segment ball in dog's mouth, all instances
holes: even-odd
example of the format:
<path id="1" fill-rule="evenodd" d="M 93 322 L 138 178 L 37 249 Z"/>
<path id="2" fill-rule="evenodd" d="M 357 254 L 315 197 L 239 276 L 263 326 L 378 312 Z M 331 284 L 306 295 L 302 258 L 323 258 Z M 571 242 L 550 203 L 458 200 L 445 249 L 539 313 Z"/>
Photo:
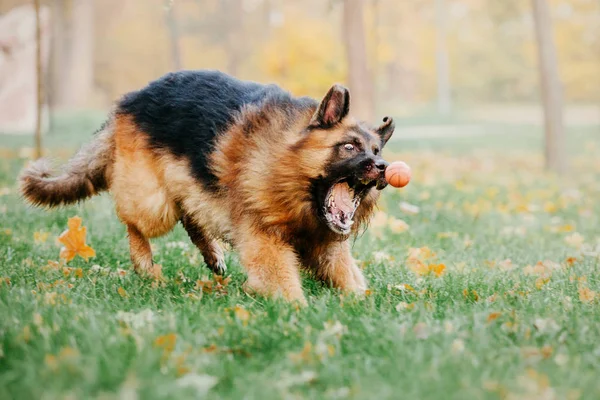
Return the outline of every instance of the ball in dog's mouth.
<path id="1" fill-rule="evenodd" d="M 346 182 L 340 182 L 333 185 L 330 189 L 325 199 L 324 210 L 325 218 L 330 229 L 339 234 L 345 235 L 349 234 L 354 223 L 353 219 L 354 214 L 360 203 L 360 198 L 354 189 Z"/>

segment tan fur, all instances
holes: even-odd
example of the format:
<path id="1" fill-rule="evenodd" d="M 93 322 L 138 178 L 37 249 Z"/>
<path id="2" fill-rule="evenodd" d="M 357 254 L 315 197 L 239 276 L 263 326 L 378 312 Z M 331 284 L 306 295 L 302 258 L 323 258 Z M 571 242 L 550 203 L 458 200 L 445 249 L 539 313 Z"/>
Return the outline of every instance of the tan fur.
<path id="1" fill-rule="evenodd" d="M 314 273 L 318 278 L 335 287 L 350 291 L 363 291 L 367 289 L 366 282 L 362 273 L 356 264 L 351 254 L 350 246 L 348 241 L 334 243 L 312 254 L 313 259 L 308 262 L 317 263 Z"/>
<path id="2" fill-rule="evenodd" d="M 292 246 L 274 237 L 252 228 L 246 223 L 239 229 L 236 243 L 242 264 L 248 274 L 248 279 L 245 285 L 245 290 L 267 296 L 280 297 L 289 301 L 296 301 L 302 304 L 306 304 L 306 300 L 303 294 L 299 272 L 299 265 L 296 254 Z"/>
<path id="3" fill-rule="evenodd" d="M 149 148 L 146 135 L 138 129 L 129 117 L 120 115 L 115 122 L 115 134 L 114 138 L 116 149 L 110 189 L 115 201 L 117 214 L 122 221 L 126 224 L 135 226 L 141 234 L 148 238 L 152 238 L 166 234 L 171 230 L 180 218 L 180 211 L 173 198 L 169 193 L 166 184 L 164 163 L 160 154 Z"/>

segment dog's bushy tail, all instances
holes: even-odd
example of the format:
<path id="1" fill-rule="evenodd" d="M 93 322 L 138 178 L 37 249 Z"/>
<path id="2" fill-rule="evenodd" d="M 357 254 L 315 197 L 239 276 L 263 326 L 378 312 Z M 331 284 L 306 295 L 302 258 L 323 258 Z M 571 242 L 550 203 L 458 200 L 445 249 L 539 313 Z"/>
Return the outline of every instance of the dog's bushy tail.
<path id="1" fill-rule="evenodd" d="M 114 155 L 113 122 L 110 118 L 95 135 L 93 141 L 83 146 L 68 162 L 64 167 L 61 173 L 55 176 L 48 160 L 44 159 L 37 160 L 23 170 L 19 178 L 20 191 L 25 200 L 32 205 L 38 206 L 53 207 L 75 203 L 108 189 L 109 185 L 107 170 L 112 164 Z"/>

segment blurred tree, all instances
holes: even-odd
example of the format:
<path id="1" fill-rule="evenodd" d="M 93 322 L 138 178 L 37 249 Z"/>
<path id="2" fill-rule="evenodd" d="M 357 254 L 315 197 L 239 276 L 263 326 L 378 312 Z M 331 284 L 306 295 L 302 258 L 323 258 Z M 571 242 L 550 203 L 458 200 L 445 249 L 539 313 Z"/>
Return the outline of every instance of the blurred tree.
<path id="1" fill-rule="evenodd" d="M 164 0 L 165 14 L 165 19 L 169 35 L 171 55 L 172 68 L 177 71 L 182 69 L 181 53 L 179 35 L 179 31 L 178 24 L 175 13 L 175 0 Z"/>
<path id="2" fill-rule="evenodd" d="M 36 40 L 36 62 L 37 96 L 35 129 L 35 159 L 42 157 L 42 116 L 44 99 L 43 96 L 43 80 L 44 80 L 42 64 L 42 46 L 41 27 L 40 4 L 40 0 L 34 0 L 35 14 L 35 25 L 36 32 L 35 36 Z"/>
<path id="3" fill-rule="evenodd" d="M 318 19 L 298 15 L 281 26 L 272 28 L 272 34 L 262 45 L 262 50 L 256 53 L 252 61 L 258 66 L 258 71 L 262 74 L 249 77 L 267 81 L 274 81 L 293 93 L 297 95 L 307 95 L 315 97 L 322 97 L 333 83 L 343 81 L 346 74 L 346 64 L 344 60 L 344 48 L 338 44 L 335 35 L 337 26 L 324 24 Z M 351 93 L 353 110 L 359 100 L 356 94 Z"/>
<path id="4" fill-rule="evenodd" d="M 52 61 L 51 70 L 51 107 L 56 108 L 81 108 L 89 105 L 88 102 L 93 92 L 94 80 L 94 0 L 53 0 L 53 16 L 54 37 L 51 52 Z"/>
<path id="5" fill-rule="evenodd" d="M 242 31 L 243 29 L 243 13 L 242 0 L 221 0 L 221 13 L 225 22 L 222 27 L 224 32 L 222 36 L 227 57 L 227 62 L 226 71 L 233 76 L 238 75 L 240 65 L 243 60 L 242 48 L 241 44 L 243 37 Z"/>
<path id="6" fill-rule="evenodd" d="M 374 108 L 374 102 L 373 83 L 371 74 L 369 70 L 364 25 L 364 0 L 344 0 L 343 7 L 343 34 L 346 51 L 346 57 L 348 68 L 348 85 L 351 92 L 351 101 L 354 112 L 359 118 L 373 122 Z"/>
<path id="7" fill-rule="evenodd" d="M 448 33 L 448 29 L 447 25 L 449 16 L 446 7 L 446 0 L 436 0 L 436 61 L 437 83 L 437 102 L 438 112 L 442 115 L 449 115 L 451 111 L 451 98 L 450 75 L 450 71 L 447 39 Z"/>
<path id="8" fill-rule="evenodd" d="M 552 25 L 547 0 L 532 0 L 538 51 L 541 90 L 545 120 L 545 146 L 546 168 L 561 174 L 566 171 L 566 154 L 563 121 L 562 87 L 558 70 L 558 64 L 553 36 Z"/>

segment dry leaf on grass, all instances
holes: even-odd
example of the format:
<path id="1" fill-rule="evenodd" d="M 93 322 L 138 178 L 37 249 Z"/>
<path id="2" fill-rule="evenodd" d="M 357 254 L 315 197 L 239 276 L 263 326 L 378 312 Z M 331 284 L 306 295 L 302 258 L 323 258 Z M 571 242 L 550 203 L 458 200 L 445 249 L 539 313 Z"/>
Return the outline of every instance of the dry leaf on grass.
<path id="1" fill-rule="evenodd" d="M 86 244 L 85 241 L 87 232 L 85 227 L 81 226 L 82 221 L 80 217 L 76 216 L 68 219 L 68 229 L 61 234 L 58 238 L 58 241 L 63 244 L 60 253 L 60 258 L 64 259 L 68 262 L 75 258 L 77 254 L 87 261 L 89 257 L 95 257 L 95 250 Z"/>

